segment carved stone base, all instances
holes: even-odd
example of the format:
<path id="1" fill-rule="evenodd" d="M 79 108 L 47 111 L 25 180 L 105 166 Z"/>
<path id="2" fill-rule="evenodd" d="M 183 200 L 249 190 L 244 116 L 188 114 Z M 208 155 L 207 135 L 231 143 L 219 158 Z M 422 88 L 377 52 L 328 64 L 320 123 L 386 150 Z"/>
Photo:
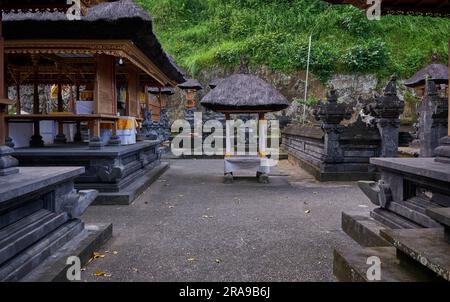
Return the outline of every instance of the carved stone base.
<path id="1" fill-rule="evenodd" d="M 121 145 L 121 141 L 119 136 L 115 135 L 116 136 L 111 136 L 110 140 L 108 141 L 108 145 L 111 146 L 119 146 Z"/>
<path id="2" fill-rule="evenodd" d="M 89 148 L 92 149 L 100 149 L 104 146 L 101 140 L 98 136 L 94 136 L 96 137 L 92 137 L 89 142 Z"/>
<path id="3" fill-rule="evenodd" d="M 61 250 L 65 250 L 64 246 L 69 243 L 76 237 L 85 231 L 84 223 L 79 218 L 96 196 L 96 192 L 85 192 L 78 194 L 74 189 L 74 179 L 84 173 L 84 168 L 76 167 L 23 167 L 20 174 L 13 175 L 2 180 L 2 186 L 0 186 L 0 227 L 2 231 L 0 235 L 0 242 L 5 243 L 0 250 L 0 281 L 19 281 L 40 266 L 46 260 L 58 254 Z M 49 272 L 54 276 L 55 272 Z"/>
<path id="4" fill-rule="evenodd" d="M 140 187 L 147 188 L 148 183 L 145 179 L 154 179 L 156 176 L 149 175 L 151 171 L 155 171 L 160 164 L 158 153 L 159 142 L 142 141 L 132 145 L 110 146 L 105 146 L 99 149 L 92 149 L 80 144 L 69 144 L 65 146 L 42 148 L 26 148 L 16 149 L 14 154 L 23 166 L 45 166 L 49 165 L 65 167 L 70 166 L 85 166 L 85 173 L 77 177 L 75 184 L 75 188 L 79 190 L 86 190 L 93 189 L 98 190 L 100 194 L 96 201 L 101 198 L 102 204 L 110 204 L 114 201 L 117 204 L 130 204 L 140 193 L 134 194 L 139 191 Z M 139 188 L 133 189 L 134 185 Z"/>
<path id="5" fill-rule="evenodd" d="M 12 138 L 8 136 L 5 141 L 5 145 L 11 148 L 14 148 L 15 145 L 13 140 Z"/>
<path id="6" fill-rule="evenodd" d="M 0 176 L 4 176 L 18 173 L 19 169 L 17 168 L 18 164 L 18 160 L 10 155 L 15 151 L 11 148 L 5 145 L 2 146 L 0 146 Z"/>
<path id="7" fill-rule="evenodd" d="M 30 147 L 42 147 L 44 146 L 44 142 L 42 136 L 40 135 L 33 135 L 30 140 Z"/>
<path id="8" fill-rule="evenodd" d="M 54 139 L 54 143 L 57 144 L 65 144 L 67 143 L 67 139 L 65 135 L 63 134 L 57 134 Z"/>
<path id="9" fill-rule="evenodd" d="M 437 148 L 434 150 L 436 156 L 435 161 L 445 163 L 450 164 L 450 136 L 449 136 L 442 138 L 440 141 L 441 145 Z"/>
<path id="10" fill-rule="evenodd" d="M 74 136 L 74 141 L 77 142 L 82 142 L 83 138 L 82 140 L 82 136 L 81 132 L 76 132 L 76 134 Z"/>

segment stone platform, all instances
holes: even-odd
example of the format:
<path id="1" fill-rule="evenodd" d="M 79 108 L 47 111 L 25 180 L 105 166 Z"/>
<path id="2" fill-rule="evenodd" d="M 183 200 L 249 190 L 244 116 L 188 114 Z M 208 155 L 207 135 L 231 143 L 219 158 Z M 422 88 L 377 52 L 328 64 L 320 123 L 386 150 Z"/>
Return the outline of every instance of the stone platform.
<path id="1" fill-rule="evenodd" d="M 85 172 L 84 167 L 21 167 L 19 173 L 0 178 L 0 281 L 19 281 L 35 271 L 44 261 L 61 266 L 68 258 L 57 260 L 54 256 L 66 249 L 72 255 L 89 255 L 109 238 L 112 233 L 111 225 L 92 229 L 86 228 L 83 221 L 79 218 L 96 197 L 97 192 L 92 190 L 77 192 L 74 188 L 74 180 Z M 84 236 L 89 237 L 88 241 L 76 240 Z M 46 273 L 48 278 L 54 278 L 50 271 Z M 63 274 L 63 269 L 57 274 Z M 68 244 L 73 248 L 67 249 Z"/>
<path id="2" fill-rule="evenodd" d="M 371 162 L 381 171 L 381 182 L 377 183 L 360 182 L 360 186 L 372 202 L 379 207 L 363 215 L 351 213 L 342 213 L 342 230 L 355 241 L 355 247 L 347 249 L 336 249 L 334 255 L 334 271 L 337 278 L 342 281 L 370 281 L 364 276 L 369 266 L 365 262 L 369 256 L 378 256 L 384 264 L 384 276 L 381 281 L 450 281 L 450 243 L 448 239 L 450 219 L 450 164 L 436 162 L 434 158 L 372 158 Z"/>
<path id="3" fill-rule="evenodd" d="M 85 167 L 85 173 L 75 179 L 75 187 L 82 190 L 87 189 L 99 190 L 99 195 L 93 204 L 129 204 L 153 181 L 168 168 L 167 164 L 160 166 L 159 141 L 142 141 L 133 145 L 119 146 L 106 146 L 100 149 L 91 149 L 85 144 L 77 144 L 55 145 L 39 148 L 23 148 L 15 150 L 14 155 L 19 161 L 20 166 L 80 166 Z"/>

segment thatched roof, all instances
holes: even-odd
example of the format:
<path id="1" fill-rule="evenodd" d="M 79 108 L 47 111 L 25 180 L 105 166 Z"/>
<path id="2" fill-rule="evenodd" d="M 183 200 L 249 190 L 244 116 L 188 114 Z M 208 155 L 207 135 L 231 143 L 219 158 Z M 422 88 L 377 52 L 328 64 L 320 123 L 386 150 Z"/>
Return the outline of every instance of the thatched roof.
<path id="1" fill-rule="evenodd" d="M 405 85 L 409 87 L 415 87 L 424 85 L 427 77 L 429 75 L 431 80 L 432 80 L 437 84 L 444 84 L 448 83 L 448 66 L 436 63 L 432 63 L 419 71 L 410 78 L 411 79 L 406 80 Z"/>
<path id="2" fill-rule="evenodd" d="M 152 94 L 157 95 L 161 94 L 168 95 L 173 95 L 175 93 L 174 89 L 167 87 L 161 87 L 163 88 L 155 87 L 150 87 L 148 90 L 149 93 Z"/>
<path id="3" fill-rule="evenodd" d="M 212 90 L 201 100 L 201 104 L 206 108 L 217 111 L 252 111 L 256 112 L 263 111 L 277 111 L 285 109 L 289 106 L 288 100 L 282 95 L 270 84 L 258 77 L 247 74 L 236 74 L 220 81 L 216 88 Z"/>
<path id="4" fill-rule="evenodd" d="M 203 89 L 202 85 L 196 80 L 191 78 L 192 79 L 189 79 L 183 83 L 178 85 L 179 88 L 182 89 L 188 89 L 199 90 Z"/>
<path id="5" fill-rule="evenodd" d="M 209 83 L 209 87 L 212 89 L 213 89 L 224 79 L 222 78 L 218 78 L 213 80 Z"/>
<path id="6" fill-rule="evenodd" d="M 183 70 L 177 66 L 173 60 L 163 49 L 157 38 L 153 32 L 152 19 L 150 15 L 140 6 L 136 4 L 131 0 L 119 0 L 121 1 L 106 2 L 90 7 L 86 16 L 82 16 L 80 20 L 69 21 L 64 13 L 50 13 L 44 12 L 12 14 L 5 14 L 4 19 L 4 35 L 5 39 L 93 39 L 130 40 L 144 53 L 151 59 L 154 64 L 164 72 L 169 78 L 178 83 L 183 83 L 185 80 Z"/>

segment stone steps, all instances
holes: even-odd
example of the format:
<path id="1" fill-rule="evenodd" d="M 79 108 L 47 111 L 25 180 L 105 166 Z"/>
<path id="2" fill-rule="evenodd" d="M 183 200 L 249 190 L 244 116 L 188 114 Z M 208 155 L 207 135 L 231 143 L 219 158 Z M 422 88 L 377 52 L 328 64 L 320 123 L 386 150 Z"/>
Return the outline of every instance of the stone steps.
<path id="1" fill-rule="evenodd" d="M 0 281 L 18 281 L 31 271 L 40 265 L 41 263 L 78 234 L 84 229 L 84 223 L 78 219 L 74 219 L 64 224 L 18 254 L 13 258 L 3 263 L 0 270 Z"/>
<path id="2" fill-rule="evenodd" d="M 428 228 L 424 229 L 411 229 L 395 230 L 389 229 L 381 230 L 380 234 L 405 256 L 409 258 L 418 266 L 425 267 L 449 282 L 450 280 L 450 244 L 444 239 L 444 230 L 441 228 Z"/>
<path id="3" fill-rule="evenodd" d="M 59 227 L 66 222 L 68 219 L 66 212 L 59 215 L 46 210 L 41 210 L 1 230 L 0 239 L 0 264 L 6 261 L 18 253 Z"/>
<path id="4" fill-rule="evenodd" d="M 402 263 L 397 257 L 395 247 L 361 247 L 356 245 L 352 245 L 334 250 L 333 272 L 337 279 L 342 282 L 426 282 L 439 280 L 433 273 L 427 270 L 419 269 L 415 266 L 408 263 Z M 377 257 L 381 261 L 380 270 L 380 280 L 369 280 L 367 274 L 369 269 L 373 266 L 373 262 L 367 260 L 371 257 Z"/>
<path id="5" fill-rule="evenodd" d="M 413 203 L 409 201 L 399 201 L 401 202 L 393 201 L 387 204 L 387 209 L 400 216 L 405 217 L 411 221 L 423 227 L 433 228 L 440 227 L 439 223 L 435 221 L 427 215 L 425 213 L 427 207 Z"/>
<path id="6" fill-rule="evenodd" d="M 373 210 L 370 214 L 371 218 L 372 217 L 386 226 L 386 227 L 394 229 L 408 229 L 421 228 L 423 227 L 419 225 L 414 222 L 407 219 L 389 211 L 384 209 L 378 208 Z"/>
<path id="7" fill-rule="evenodd" d="M 341 226 L 343 231 L 350 237 L 360 245 L 366 247 L 370 247 L 391 246 L 390 243 L 380 236 L 380 230 L 387 227 L 368 215 L 370 214 L 363 215 L 360 213 L 350 213 L 342 212 Z"/>

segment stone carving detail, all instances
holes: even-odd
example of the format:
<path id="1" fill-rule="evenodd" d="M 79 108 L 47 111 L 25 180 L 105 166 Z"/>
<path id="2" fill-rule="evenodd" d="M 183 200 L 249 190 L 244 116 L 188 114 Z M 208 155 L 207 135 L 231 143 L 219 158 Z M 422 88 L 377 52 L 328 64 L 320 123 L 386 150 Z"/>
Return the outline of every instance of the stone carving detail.
<path id="1" fill-rule="evenodd" d="M 392 195 L 391 190 L 388 184 L 381 180 L 377 182 L 371 181 L 358 181 L 358 186 L 363 192 L 370 200 L 374 204 L 382 208 L 386 208 L 392 200 Z"/>
<path id="2" fill-rule="evenodd" d="M 98 190 L 81 190 L 77 192 L 75 189 L 73 191 L 66 195 L 64 197 L 61 201 L 61 207 L 63 211 L 68 213 L 70 219 L 78 218 L 84 213 L 92 202 L 97 198 L 98 194 Z"/>
<path id="3" fill-rule="evenodd" d="M 0 145 L 0 176 L 3 176 L 17 173 L 20 171 L 17 167 L 19 163 L 17 159 L 12 156 L 14 150 L 6 145 L 2 145 L 1 147 Z"/>
<path id="4" fill-rule="evenodd" d="M 384 94 L 381 96 L 375 96 L 375 100 L 364 108 L 364 113 L 374 117 L 374 121 L 378 128 L 379 129 L 382 142 L 380 157 L 397 157 L 398 153 L 398 142 L 400 122 L 399 118 L 404 109 L 404 102 L 398 98 L 396 85 L 397 79 L 396 75 L 393 75 L 384 90 Z"/>
<path id="5" fill-rule="evenodd" d="M 435 82 L 428 77 L 426 80 L 425 95 L 421 103 L 419 110 L 419 128 L 420 150 L 420 157 L 430 157 L 434 156 L 434 149 L 439 146 L 439 140 L 443 137 L 447 135 L 448 115 L 448 101 L 446 98 L 440 97 L 438 91 L 437 91 Z"/>
<path id="6" fill-rule="evenodd" d="M 158 130 L 159 136 L 163 142 L 169 139 L 171 134 L 170 125 L 169 119 L 167 113 L 167 109 L 161 109 L 160 116 L 159 128 Z"/>
<path id="7" fill-rule="evenodd" d="M 322 129 L 325 134 L 324 143 L 325 141 L 325 150 L 324 161 L 329 163 L 334 162 L 342 162 L 344 158 L 343 150 L 340 145 L 339 140 L 340 135 L 343 131 L 344 127 L 340 123 L 345 119 L 351 118 L 351 112 L 347 106 L 342 103 L 338 103 L 338 97 L 335 89 L 331 87 L 327 103 L 320 102 L 314 110 L 313 113 L 316 119 L 323 122 Z"/>

